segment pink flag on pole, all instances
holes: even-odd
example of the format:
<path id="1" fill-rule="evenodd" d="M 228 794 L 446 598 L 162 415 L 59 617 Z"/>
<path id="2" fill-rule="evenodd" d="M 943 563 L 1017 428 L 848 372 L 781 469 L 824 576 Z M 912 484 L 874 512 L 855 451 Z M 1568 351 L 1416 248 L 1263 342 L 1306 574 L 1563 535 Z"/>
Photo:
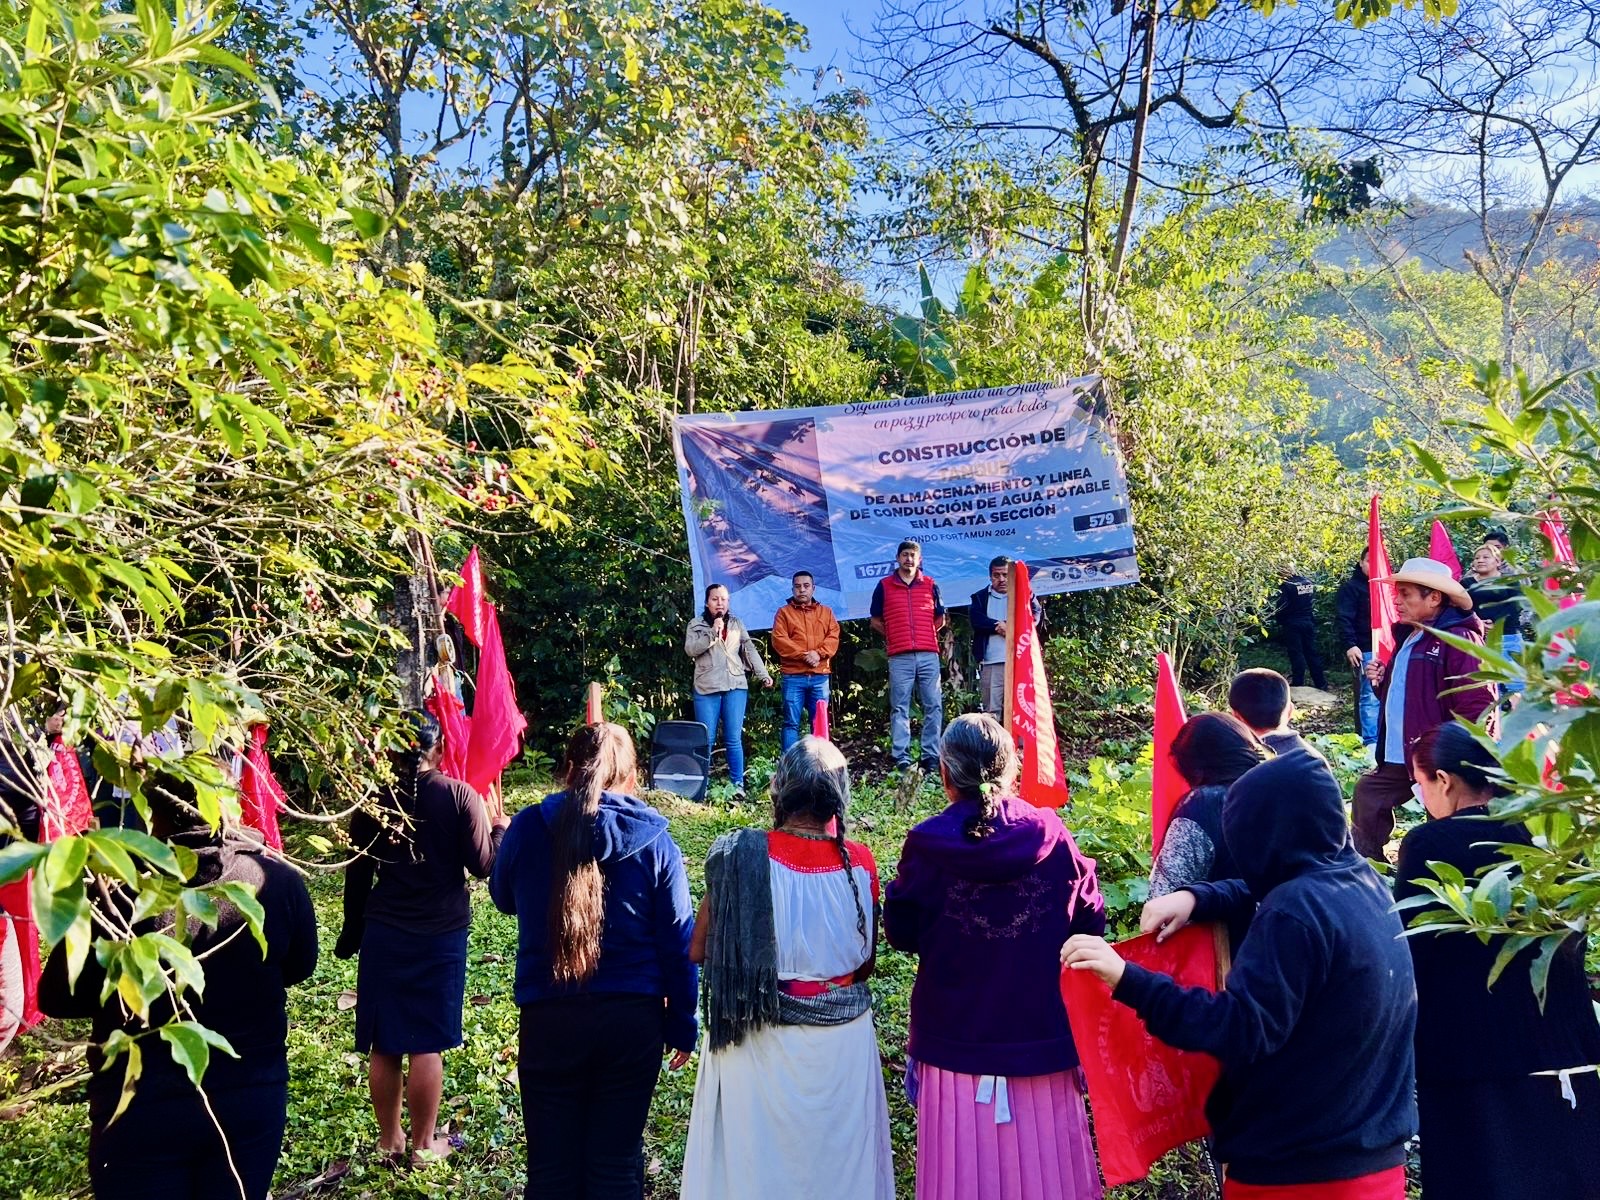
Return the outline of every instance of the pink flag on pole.
<path id="1" fill-rule="evenodd" d="M 526 722 L 517 705 L 514 686 L 506 659 L 497 613 L 493 605 L 485 603 L 484 635 L 476 681 L 475 704 L 471 719 L 471 736 L 468 748 L 465 780 L 481 795 L 487 795 L 508 763 L 517 755 Z"/>
<path id="2" fill-rule="evenodd" d="M 1172 743 L 1187 717 L 1180 689 L 1170 659 L 1164 651 L 1157 654 L 1153 746 L 1151 815 L 1152 825 L 1152 855 L 1158 854 L 1173 813 L 1179 801 L 1189 788 L 1171 755 Z"/>
<path id="3" fill-rule="evenodd" d="M 1392 572 L 1383 536 L 1379 513 L 1380 497 L 1375 494 L 1370 501 L 1367 555 L 1372 651 L 1375 659 L 1386 664 L 1391 659 L 1396 648 L 1392 627 L 1398 622 L 1398 612 L 1392 583 L 1386 582 Z"/>
<path id="4" fill-rule="evenodd" d="M 471 732 L 471 723 L 460 698 L 439 682 L 436 675 L 434 687 L 424 702 L 425 708 L 439 721 L 444 737 L 444 747 L 440 766 L 444 774 L 451 778 L 465 781 Z"/>
<path id="5" fill-rule="evenodd" d="M 1033 613 L 1031 586 L 1027 567 L 1019 561 L 1014 564 L 1014 610 L 1017 627 L 1014 642 L 1010 731 L 1021 749 L 1021 770 L 1017 795 L 1035 806 L 1057 808 L 1070 803 L 1070 794 L 1054 726 L 1053 710 Z"/>
<path id="6" fill-rule="evenodd" d="M 829 702 L 825 698 L 816 703 L 812 720 L 812 731 L 813 735 L 824 741 L 830 740 L 829 711 Z"/>
<path id="7" fill-rule="evenodd" d="M 1456 553 L 1451 538 L 1440 520 L 1435 519 L 1432 525 L 1430 539 L 1429 557 L 1448 566 L 1454 579 L 1459 580 L 1462 576 L 1462 567 Z"/>
<path id="8" fill-rule="evenodd" d="M 479 549 L 474 545 L 461 569 L 463 585 L 452 590 L 444 606 L 444 611 L 454 615 L 461 624 L 469 641 L 480 650 L 484 645 L 488 616 L 492 607 L 488 600 Z"/>
<path id="9" fill-rule="evenodd" d="M 266 747 L 269 730 L 267 723 L 261 722 L 250 726 L 246 748 L 240 758 L 239 796 L 242 821 L 248 826 L 260 832 L 266 845 L 278 850 L 283 848 L 277 813 L 287 809 L 287 799 L 280 782 L 276 779 Z"/>
<path id="10" fill-rule="evenodd" d="M 1573 564 L 1575 560 L 1571 544 L 1562 519 L 1558 511 L 1552 508 L 1544 513 L 1540 525 L 1540 531 L 1550 546 L 1551 558 L 1545 561 L 1546 566 L 1557 564 Z M 1560 608 L 1564 609 L 1580 603 L 1582 594 L 1575 592 L 1560 598 Z M 1560 590 L 1559 580 L 1547 576 L 1543 585 L 1548 592 L 1556 592 Z"/>

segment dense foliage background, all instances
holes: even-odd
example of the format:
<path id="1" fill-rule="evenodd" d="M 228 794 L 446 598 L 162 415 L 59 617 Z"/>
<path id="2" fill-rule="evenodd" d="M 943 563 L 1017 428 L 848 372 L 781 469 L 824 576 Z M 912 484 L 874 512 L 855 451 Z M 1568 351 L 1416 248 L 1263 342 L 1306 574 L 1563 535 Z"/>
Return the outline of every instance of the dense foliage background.
<path id="1" fill-rule="evenodd" d="M 1600 542 L 1594 354 L 1600 287 L 1600 210 L 1584 190 L 1600 155 L 1600 59 L 1579 0 L 1515 3 L 1109 1 L 1059 7 L 888 1 L 863 26 L 851 70 L 813 70 L 801 21 L 757 0 L 218 0 L 33 0 L 0 8 L 0 572 L 9 640 L 0 694 L 7 744 L 25 745 L 47 707 L 67 703 L 66 735 L 138 797 L 141 775 L 117 729 L 179 720 L 193 751 L 172 767 L 195 777 L 210 812 L 234 803 L 211 755 L 264 716 L 299 814 L 290 850 L 315 873 L 339 865 L 339 821 L 383 780 L 381 745 L 405 692 L 395 661 L 413 648 L 396 615 L 482 545 L 530 731 L 529 769 L 544 773 L 590 679 L 636 736 L 688 707 L 682 632 L 694 609 L 669 431 L 678 413 L 798 406 L 1097 373 L 1105 376 L 1130 480 L 1142 579 L 1136 587 L 1048 599 L 1047 660 L 1079 804 L 1074 821 L 1124 915 L 1143 895 L 1151 657 L 1167 649 L 1198 696 L 1263 654 L 1269 597 L 1286 568 L 1318 578 L 1324 611 L 1363 541 L 1366 498 L 1381 491 L 1393 557 L 1423 552 L 1432 515 L 1443 512 L 1465 553 L 1489 523 L 1506 526 L 1545 623 L 1524 661 L 1489 655 L 1486 670 L 1531 682 L 1505 763 L 1540 840 L 1520 877 L 1441 884 L 1458 918 L 1551 948 L 1600 911 L 1590 603 L 1559 613 L 1556 595 L 1590 586 Z M 31 866 L 46 940 L 105 957 L 136 1007 L 193 977 L 184 949 L 89 927 L 88 881 L 120 879 L 156 907 L 205 909 L 160 843 L 99 833 L 0 850 L 0 875 Z M 515 1188 L 505 927 L 479 922 L 482 1037 L 451 1068 L 480 1142 L 469 1195 Z M 52 1026 L 3 1077 L 29 1090 L 5 1191 L 57 1196 L 84 1186 L 52 1146 L 74 1146 L 77 1048 Z M 293 1142 L 280 1182 L 299 1195 L 367 1136 L 351 1063 L 295 1097 L 317 1135 Z M 840 733 L 868 773 L 883 732 L 884 657 L 868 630 L 848 626 L 836 671 Z M 326 1005 L 349 971 L 329 964 L 298 1004 L 296 1054 L 323 1063 L 343 1026 Z M 862 819 L 888 870 L 903 827 L 931 797 L 896 796 L 870 782 Z M 1552 502 L 1565 513 L 1579 561 L 1546 592 L 1538 517 Z M 688 1088 L 664 1092 L 656 1141 L 667 1196 Z M 674 811 L 693 862 L 715 831 L 753 811 Z M 748 735 L 760 774 L 776 737 L 775 700 L 756 696 Z M 908 970 L 890 956 L 884 979 L 889 1046 Z M 1330 742 L 1346 775 L 1360 754 Z"/>

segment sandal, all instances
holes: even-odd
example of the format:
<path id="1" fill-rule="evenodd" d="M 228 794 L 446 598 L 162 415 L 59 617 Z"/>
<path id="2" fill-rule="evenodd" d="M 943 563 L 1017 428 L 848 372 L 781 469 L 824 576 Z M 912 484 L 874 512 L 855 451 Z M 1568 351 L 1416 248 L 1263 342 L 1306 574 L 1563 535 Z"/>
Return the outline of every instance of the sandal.
<path id="1" fill-rule="evenodd" d="M 411 1162 L 414 1167 L 422 1168 L 443 1162 L 456 1152 L 464 1148 L 466 1144 L 465 1138 L 460 1133 L 450 1132 L 435 1137 L 435 1146 L 441 1141 L 449 1148 L 442 1151 L 431 1148 L 415 1149 L 411 1151 Z"/>
<path id="2" fill-rule="evenodd" d="M 405 1149 L 390 1151 L 377 1146 L 374 1151 L 377 1165 L 383 1169 L 391 1171 L 399 1171 L 405 1169 L 409 1166 L 409 1158 Z"/>

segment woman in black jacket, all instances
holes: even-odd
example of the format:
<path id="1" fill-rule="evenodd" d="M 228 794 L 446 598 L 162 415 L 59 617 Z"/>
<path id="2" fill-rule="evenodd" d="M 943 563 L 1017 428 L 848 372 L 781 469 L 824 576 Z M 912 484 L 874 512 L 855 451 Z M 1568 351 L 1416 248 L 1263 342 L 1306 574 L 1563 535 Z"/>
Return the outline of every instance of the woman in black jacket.
<path id="1" fill-rule="evenodd" d="M 345 923 L 334 952 L 343 959 L 359 952 L 356 1018 L 356 1049 L 369 1055 L 369 1089 L 379 1127 L 378 1152 L 393 1165 L 401 1164 L 407 1145 L 401 1111 L 410 1107 L 410 1154 L 417 1163 L 448 1156 L 459 1142 L 435 1132 L 443 1084 L 442 1053 L 461 1044 L 470 906 L 467 877 L 488 878 L 508 819 L 500 809 L 491 817 L 482 798 L 467 784 L 438 771 L 445 745 L 439 721 L 427 713 L 411 712 L 412 744 L 391 756 L 396 779 L 382 797 L 376 814 L 359 811 L 351 821 L 350 840 L 358 856 L 345 871 Z"/>
<path id="2" fill-rule="evenodd" d="M 201 1081 L 203 1096 L 159 1036 L 140 1036 L 174 1019 L 171 1003 L 165 996 L 151 1003 L 149 1024 L 127 1013 L 116 991 L 104 1002 L 99 998 L 106 971 L 91 953 L 74 985 L 69 985 L 66 942 L 59 944 L 48 961 L 40 987 L 41 1006 L 53 1017 L 93 1017 L 93 1044 L 89 1052 L 89 1176 L 96 1200 L 145 1200 L 156 1197 L 190 1200 L 262 1200 L 267 1196 L 285 1132 L 288 1087 L 286 989 L 310 977 L 317 960 L 317 933 L 311 900 L 299 873 L 254 841 L 208 827 L 196 808 L 193 784 L 160 774 L 145 784 L 154 835 L 194 853 L 198 864 L 188 886 L 235 882 L 250 886 L 263 913 L 264 952 L 236 906 L 218 898 L 215 927 L 188 919 L 187 944 L 204 969 L 205 991 L 187 990 L 185 1018 L 225 1037 L 237 1056 L 212 1051 Z M 107 1062 L 102 1046 L 116 1033 L 137 1038 L 142 1065 L 128 1109 L 114 1120 L 123 1086 L 126 1057 Z M 173 933 L 172 911 L 155 920 L 134 925 L 135 934 Z M 133 896 L 119 890 L 112 901 L 129 913 Z"/>
<path id="3" fill-rule="evenodd" d="M 1442 931 L 1409 936 L 1419 1003 L 1415 1045 L 1424 1195 L 1430 1200 L 1519 1200 L 1524 1197 L 1596 1200 L 1600 1191 L 1600 1032 L 1584 971 L 1584 938 L 1568 937 L 1550 962 L 1543 1010 L 1534 991 L 1530 973 L 1538 953 L 1532 945 L 1515 956 L 1491 988 L 1487 981 L 1503 945 L 1501 937 L 1484 943 L 1468 932 Z M 1412 754 L 1415 774 L 1431 821 L 1408 832 L 1400 848 L 1395 895 L 1405 917 L 1435 907 L 1421 881 L 1433 878 L 1430 862 L 1447 863 L 1469 881 L 1512 861 L 1505 846 L 1532 844 L 1524 825 L 1492 818 L 1488 804 L 1502 790 L 1488 776 L 1496 761 L 1465 726 L 1454 721 L 1419 737 Z"/>

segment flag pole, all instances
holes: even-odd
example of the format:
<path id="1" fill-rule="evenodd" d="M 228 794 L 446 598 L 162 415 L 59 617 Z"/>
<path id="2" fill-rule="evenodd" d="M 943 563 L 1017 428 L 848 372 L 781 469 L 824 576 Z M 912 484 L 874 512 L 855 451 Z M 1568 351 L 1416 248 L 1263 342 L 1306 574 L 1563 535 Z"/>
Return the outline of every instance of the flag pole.
<path id="1" fill-rule="evenodd" d="M 1008 734 L 1013 732 L 1013 719 L 1016 635 L 1018 626 L 1016 607 L 1018 590 L 1017 585 L 1018 563 L 1014 560 L 1007 565 L 1006 644 L 1006 654 L 1004 668 L 1004 724 Z"/>

